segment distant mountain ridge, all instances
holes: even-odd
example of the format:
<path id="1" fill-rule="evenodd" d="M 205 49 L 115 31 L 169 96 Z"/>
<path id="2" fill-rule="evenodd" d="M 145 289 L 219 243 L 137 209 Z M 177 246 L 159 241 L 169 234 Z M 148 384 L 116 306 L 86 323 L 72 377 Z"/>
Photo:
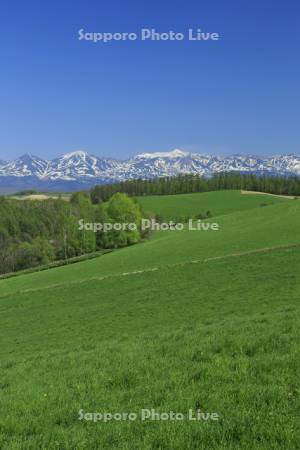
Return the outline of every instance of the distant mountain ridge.
<path id="1" fill-rule="evenodd" d="M 294 175 L 300 175 L 300 157 L 295 155 L 282 155 L 266 157 L 262 157 L 251 155 L 243 155 L 219 156 L 191 153 L 178 149 L 168 152 L 143 153 L 127 160 L 121 160 L 110 158 L 105 158 L 91 155 L 84 151 L 71 152 L 52 160 L 45 160 L 33 155 L 26 154 L 15 160 L 8 162 L 0 161 L 0 192 L 11 192 L 21 189 L 30 188 L 44 190 L 60 190 L 71 191 L 88 187 L 97 184 L 116 182 L 140 178 L 147 179 L 166 176 L 175 176 L 179 174 L 197 174 L 210 177 L 213 173 L 235 171 L 246 173 L 281 175 L 289 176 Z"/>

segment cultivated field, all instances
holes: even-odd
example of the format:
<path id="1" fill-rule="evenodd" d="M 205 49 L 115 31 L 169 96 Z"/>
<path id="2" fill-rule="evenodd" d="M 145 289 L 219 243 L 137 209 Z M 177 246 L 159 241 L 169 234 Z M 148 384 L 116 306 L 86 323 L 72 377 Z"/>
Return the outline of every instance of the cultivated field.
<path id="1" fill-rule="evenodd" d="M 17 195 L 11 195 L 10 197 L 14 199 L 21 200 L 37 200 L 42 201 L 50 199 L 57 199 L 59 198 L 63 200 L 69 201 L 69 200 L 71 196 L 70 194 L 56 194 L 44 193 L 46 194 L 41 193 L 42 194 Z"/>
<path id="2" fill-rule="evenodd" d="M 220 227 L 220 231 L 173 231 L 156 233 L 149 241 L 87 261 L 0 281 L 1 352 L 0 400 L 2 405 L 0 448 L 9 449 L 206 449 L 296 449 L 298 444 L 299 391 L 300 267 L 300 201 L 257 195 L 245 196 L 236 191 L 161 197 L 143 197 L 141 201 L 145 209 L 172 218 L 210 210 Z M 218 413 L 219 421 L 112 421 L 107 423 L 78 420 L 79 412 L 138 412 L 144 408 L 152 408 L 161 412 L 186 412 L 190 409 Z"/>

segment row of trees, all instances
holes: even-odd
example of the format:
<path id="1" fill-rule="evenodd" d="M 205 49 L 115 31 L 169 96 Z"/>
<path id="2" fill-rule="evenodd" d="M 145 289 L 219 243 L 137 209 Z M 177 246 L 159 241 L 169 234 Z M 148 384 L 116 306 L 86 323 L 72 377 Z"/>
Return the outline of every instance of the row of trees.
<path id="1" fill-rule="evenodd" d="M 140 206 L 136 201 L 121 193 L 113 195 L 106 205 L 93 205 L 87 192 L 74 193 L 69 202 L 59 199 L 51 199 L 43 201 L 21 200 L 15 200 L 0 196 L 0 273 L 6 273 L 46 264 L 56 260 L 64 260 L 102 249 L 120 247 L 136 243 L 144 236 L 140 228 L 142 213 Z M 86 224 L 91 223 L 119 223 L 128 222 L 137 224 L 136 230 L 118 230 L 114 229 L 105 233 L 102 229 L 95 232 L 87 227 L 79 227 L 80 220 Z"/>
<path id="2" fill-rule="evenodd" d="M 98 185 L 91 189 L 91 199 L 94 204 L 108 201 L 116 192 L 123 192 L 130 196 L 157 195 L 169 195 L 210 191 L 228 189 L 241 189 L 266 192 L 275 194 L 296 196 L 300 195 L 300 177 L 286 177 L 265 175 L 263 176 L 258 176 L 254 174 L 242 174 L 234 172 L 232 173 L 224 173 L 216 174 L 209 178 L 205 178 L 197 175 L 181 175 L 176 177 L 152 179 L 148 180 L 129 180 L 124 182 L 107 185 Z"/>

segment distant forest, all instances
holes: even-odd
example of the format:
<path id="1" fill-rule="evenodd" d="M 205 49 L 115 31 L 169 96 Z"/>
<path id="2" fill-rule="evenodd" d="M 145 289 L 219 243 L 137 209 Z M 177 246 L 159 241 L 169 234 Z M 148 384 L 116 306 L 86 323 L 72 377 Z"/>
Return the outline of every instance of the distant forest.
<path id="1" fill-rule="evenodd" d="M 98 185 L 91 189 L 90 194 L 92 202 L 95 204 L 108 201 L 116 192 L 122 192 L 130 196 L 169 195 L 212 191 L 221 190 L 228 190 L 239 189 L 266 192 L 273 194 L 287 195 L 296 196 L 300 196 L 300 177 L 259 176 L 252 174 L 242 174 L 236 173 L 224 173 L 216 174 L 210 178 L 206 178 L 195 175 L 181 175 L 176 177 L 166 178 L 160 178 L 148 180 L 133 180 L 107 185 Z"/>

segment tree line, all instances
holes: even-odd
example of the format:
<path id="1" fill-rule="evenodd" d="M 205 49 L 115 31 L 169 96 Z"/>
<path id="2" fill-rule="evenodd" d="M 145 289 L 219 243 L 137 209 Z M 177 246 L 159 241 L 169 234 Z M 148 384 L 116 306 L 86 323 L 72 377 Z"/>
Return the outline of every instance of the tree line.
<path id="1" fill-rule="evenodd" d="M 265 192 L 274 194 L 300 196 L 300 177 L 295 177 L 274 176 L 266 175 L 260 176 L 253 174 L 242 174 L 234 172 L 216 174 L 209 178 L 202 177 L 198 175 L 181 175 L 174 177 L 167 177 L 144 180 L 140 179 L 105 185 L 98 185 L 92 188 L 90 192 L 91 199 L 94 204 L 108 201 L 116 192 L 122 192 L 130 196 L 165 195 L 170 195 L 211 191 L 229 189 L 239 189 Z"/>

